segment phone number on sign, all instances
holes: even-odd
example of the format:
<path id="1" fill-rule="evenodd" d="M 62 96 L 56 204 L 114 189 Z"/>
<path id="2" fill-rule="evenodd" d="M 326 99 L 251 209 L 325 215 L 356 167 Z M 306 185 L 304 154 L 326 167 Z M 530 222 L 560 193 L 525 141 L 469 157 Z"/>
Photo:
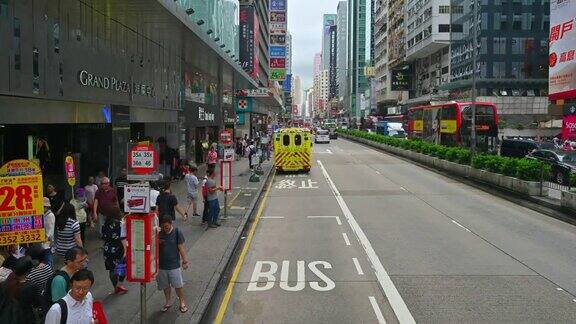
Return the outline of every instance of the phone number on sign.
<path id="1" fill-rule="evenodd" d="M 37 229 L 37 230 L 10 232 L 0 233 L 0 245 L 11 245 L 15 244 L 28 243 L 42 242 L 46 241 L 44 229 Z"/>

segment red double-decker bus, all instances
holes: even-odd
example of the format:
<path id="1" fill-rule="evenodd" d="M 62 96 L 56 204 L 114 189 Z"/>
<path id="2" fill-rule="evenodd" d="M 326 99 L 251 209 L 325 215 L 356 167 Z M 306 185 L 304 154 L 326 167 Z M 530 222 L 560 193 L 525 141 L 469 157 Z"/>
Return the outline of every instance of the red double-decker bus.
<path id="1" fill-rule="evenodd" d="M 472 102 L 453 102 L 445 104 L 415 107 L 408 110 L 408 118 L 407 133 L 409 138 L 421 138 L 434 143 L 451 146 L 463 146 L 468 147 L 470 143 L 472 108 Z M 477 146 L 479 150 L 487 151 L 495 148 L 498 140 L 498 115 L 496 106 L 492 103 L 484 102 L 476 102 L 476 124 Z"/>

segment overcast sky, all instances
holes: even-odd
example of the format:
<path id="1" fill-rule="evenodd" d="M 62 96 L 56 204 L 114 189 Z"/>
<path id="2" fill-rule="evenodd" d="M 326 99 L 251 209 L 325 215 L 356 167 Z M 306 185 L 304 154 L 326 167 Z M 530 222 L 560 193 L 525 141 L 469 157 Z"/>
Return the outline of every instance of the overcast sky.
<path id="1" fill-rule="evenodd" d="M 301 77 L 303 90 L 307 89 L 312 86 L 313 82 L 312 78 L 314 54 L 321 52 L 322 22 L 323 14 L 331 13 L 336 15 L 338 0 L 287 0 L 288 4 L 288 29 L 292 36 L 292 73 Z"/>

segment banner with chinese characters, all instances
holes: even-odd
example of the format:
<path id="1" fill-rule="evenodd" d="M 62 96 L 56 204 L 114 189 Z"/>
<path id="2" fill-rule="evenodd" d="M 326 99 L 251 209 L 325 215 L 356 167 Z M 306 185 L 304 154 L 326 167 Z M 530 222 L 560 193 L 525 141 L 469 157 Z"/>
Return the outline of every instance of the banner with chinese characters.
<path id="1" fill-rule="evenodd" d="M 258 53 L 259 47 L 259 24 L 257 14 L 255 8 L 251 5 L 242 5 L 240 9 L 239 43 L 239 53 L 241 66 L 253 79 L 257 79 L 259 75 L 259 57 Z"/>
<path id="2" fill-rule="evenodd" d="M 576 31 L 574 30 L 576 17 L 576 1 L 572 0 L 552 0 L 550 3 L 550 24 L 549 47 L 549 98 L 552 100 L 576 98 L 576 60 L 575 56 L 576 46 Z"/>
<path id="3" fill-rule="evenodd" d="M 0 246 L 27 243 L 44 242 L 46 238 L 43 221 L 43 186 L 41 170 L 38 165 L 31 161 L 27 160 L 13 160 L 3 165 L 0 169 Z"/>
<path id="4" fill-rule="evenodd" d="M 270 17 L 269 26 L 270 33 L 269 38 L 269 53 L 270 57 L 269 64 L 270 69 L 269 78 L 270 81 L 283 81 L 286 77 L 286 61 L 287 21 L 287 0 L 269 0 Z"/>

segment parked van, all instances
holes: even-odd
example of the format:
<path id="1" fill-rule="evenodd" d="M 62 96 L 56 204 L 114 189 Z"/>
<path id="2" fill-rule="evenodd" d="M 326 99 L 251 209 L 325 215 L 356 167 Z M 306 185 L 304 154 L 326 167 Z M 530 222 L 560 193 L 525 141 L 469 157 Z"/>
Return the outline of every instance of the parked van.
<path id="1" fill-rule="evenodd" d="M 274 134 L 274 165 L 277 171 L 300 171 L 309 172 L 311 168 L 312 154 L 312 140 L 310 131 L 308 129 L 300 128 L 285 128 Z"/>

